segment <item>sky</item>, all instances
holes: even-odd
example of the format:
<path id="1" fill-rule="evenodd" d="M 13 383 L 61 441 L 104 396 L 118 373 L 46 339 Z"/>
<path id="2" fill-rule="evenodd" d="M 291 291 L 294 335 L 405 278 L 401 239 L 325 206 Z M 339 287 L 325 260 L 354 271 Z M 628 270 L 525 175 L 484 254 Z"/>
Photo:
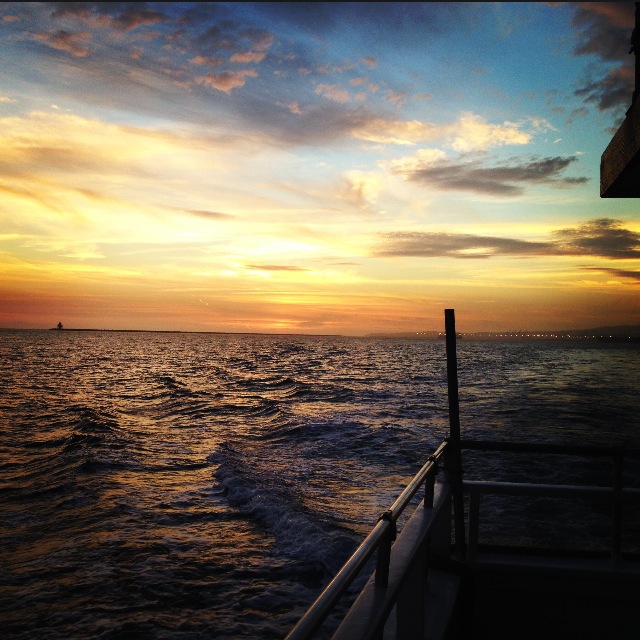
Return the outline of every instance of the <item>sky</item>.
<path id="1" fill-rule="evenodd" d="M 0 327 L 133 329 L 362 335 L 370 333 L 443 330 L 445 308 L 453 308 L 461 331 L 576 329 L 640 323 L 640 214 L 637 200 L 599 198 L 599 160 L 632 101 L 634 56 L 629 54 L 635 3 L 195 3 L 61 2 L 0 4 Z"/>

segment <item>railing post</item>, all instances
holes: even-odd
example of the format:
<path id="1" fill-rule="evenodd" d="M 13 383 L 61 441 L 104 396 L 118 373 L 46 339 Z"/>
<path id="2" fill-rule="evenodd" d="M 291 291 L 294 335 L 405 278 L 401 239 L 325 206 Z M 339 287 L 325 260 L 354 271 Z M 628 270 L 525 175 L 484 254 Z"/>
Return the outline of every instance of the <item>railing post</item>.
<path id="1" fill-rule="evenodd" d="M 380 517 L 378 521 L 383 520 L 388 522 L 384 535 L 378 546 L 377 553 L 375 579 L 376 586 L 383 587 L 387 587 L 388 583 L 391 552 L 391 547 L 396 535 L 396 525 L 391 511 L 386 511 Z"/>
<path id="2" fill-rule="evenodd" d="M 456 554 L 460 560 L 465 558 L 465 547 L 464 503 L 462 489 L 462 470 L 460 440 L 460 426 L 457 365 L 456 342 L 455 314 L 453 309 L 445 309 L 445 324 L 449 413 L 450 433 L 449 440 L 451 449 L 448 456 L 453 484 L 453 502 Z"/>
<path id="3" fill-rule="evenodd" d="M 425 479 L 424 506 L 428 508 L 433 508 L 435 486 L 435 482 L 437 471 L 437 462 L 434 456 L 430 456 L 429 459 L 433 461 L 433 466 L 431 470 L 427 475 Z"/>
<path id="4" fill-rule="evenodd" d="M 622 516 L 622 506 L 621 497 L 622 491 L 623 459 L 623 450 L 616 450 L 613 456 L 613 503 L 612 507 L 613 529 L 612 534 L 613 538 L 612 543 L 612 552 L 611 557 L 612 563 L 615 567 L 621 556 L 621 546 L 622 528 L 621 524 Z"/>
<path id="5" fill-rule="evenodd" d="M 479 534 L 480 493 L 478 489 L 475 488 L 471 490 L 469 497 L 469 532 L 467 558 L 468 560 L 474 562 L 477 558 L 477 554 Z"/>

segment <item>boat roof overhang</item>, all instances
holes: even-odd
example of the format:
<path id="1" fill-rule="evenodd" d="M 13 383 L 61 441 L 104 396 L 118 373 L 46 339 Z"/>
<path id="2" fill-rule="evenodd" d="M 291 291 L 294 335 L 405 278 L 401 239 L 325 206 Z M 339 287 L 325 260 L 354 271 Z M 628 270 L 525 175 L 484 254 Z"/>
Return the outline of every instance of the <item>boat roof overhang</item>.
<path id="1" fill-rule="evenodd" d="M 636 99 L 627 113 L 625 119 L 601 157 L 600 180 L 600 194 L 602 198 L 640 198 L 640 99 Z"/>

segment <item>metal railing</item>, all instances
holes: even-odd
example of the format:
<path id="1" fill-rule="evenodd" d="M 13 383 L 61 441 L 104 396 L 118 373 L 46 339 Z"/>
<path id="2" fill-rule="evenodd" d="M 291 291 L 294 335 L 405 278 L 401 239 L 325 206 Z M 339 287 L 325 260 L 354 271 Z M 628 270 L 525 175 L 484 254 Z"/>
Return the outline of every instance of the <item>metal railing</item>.
<path id="1" fill-rule="evenodd" d="M 317 631 L 373 555 L 378 552 L 375 572 L 349 611 L 335 635 L 340 640 L 364 640 L 381 637 L 388 616 L 395 605 L 398 638 L 422 637 L 424 629 L 424 600 L 422 596 L 427 578 L 428 558 L 450 557 L 453 549 L 458 562 L 474 562 L 478 556 L 481 495 L 501 495 L 601 499 L 610 500 L 612 525 L 611 568 L 616 572 L 621 555 L 622 505 L 625 501 L 640 504 L 640 489 L 622 487 L 624 456 L 640 457 L 640 449 L 614 447 L 580 446 L 468 440 L 460 438 L 455 319 L 453 310 L 445 310 L 447 346 L 447 369 L 450 425 L 449 438 L 442 443 L 389 509 L 383 513 L 370 533 L 289 634 L 285 640 L 307 640 Z M 611 486 L 562 485 L 506 482 L 463 481 L 461 450 L 469 450 L 581 456 L 609 456 L 613 461 L 613 480 Z M 395 543 L 397 521 L 423 483 L 425 487 L 424 506 L 418 506 Z M 438 484 L 437 496 L 434 501 L 436 471 L 441 457 L 446 461 L 444 482 Z M 463 497 L 464 492 L 469 495 L 468 525 L 468 548 Z M 452 546 L 452 524 L 455 535 Z"/>
<path id="2" fill-rule="evenodd" d="M 388 587 L 391 561 L 391 548 L 396 536 L 396 523 L 419 489 L 424 485 L 424 507 L 433 508 L 436 473 L 440 459 L 447 453 L 448 442 L 444 441 L 435 451 L 398 497 L 390 508 L 381 515 L 373 529 L 344 565 L 287 636 L 285 640 L 300 640 L 310 638 L 321 625 L 372 556 L 377 552 L 375 575 L 375 586 L 384 589 Z"/>
<path id="3" fill-rule="evenodd" d="M 611 506 L 611 539 L 610 554 L 613 570 L 621 559 L 622 519 L 622 506 L 624 502 L 640 504 L 640 489 L 623 487 L 623 466 L 625 458 L 630 457 L 640 458 L 640 449 L 585 445 L 539 444 L 501 441 L 460 440 L 461 450 L 467 450 L 547 455 L 556 455 L 610 458 L 613 465 L 612 482 L 610 486 L 575 485 L 520 482 L 466 481 L 462 483 L 462 491 L 469 495 L 468 518 L 468 548 L 466 557 L 467 561 L 476 561 L 478 554 L 480 511 L 480 499 L 482 495 L 492 495 L 569 498 L 573 499 L 584 498 L 594 501 L 608 501 Z"/>
<path id="4" fill-rule="evenodd" d="M 430 518 L 419 534 L 409 533 L 410 540 L 403 545 L 400 539 L 393 547 L 397 551 L 395 561 L 392 555 L 392 548 L 396 535 L 396 522 L 420 488 L 425 486 L 424 509 L 433 509 L 436 470 L 441 457 L 450 462 L 450 456 L 455 453 L 452 443 L 444 441 L 407 486 L 389 509 L 383 513 L 370 533 L 289 634 L 285 640 L 299 640 L 311 638 L 334 608 L 372 556 L 377 552 L 376 568 L 373 576 L 346 617 L 347 627 L 341 626 L 336 633 L 337 638 L 373 638 L 378 637 L 393 606 L 402 602 L 398 597 L 404 582 L 413 568 L 414 558 L 420 556 L 424 561 L 428 554 L 435 517 Z M 640 505 L 640 489 L 621 486 L 624 457 L 640 457 L 640 449 L 625 449 L 618 447 L 580 446 L 519 443 L 495 441 L 461 440 L 460 449 L 493 452 L 533 453 L 537 454 L 610 457 L 613 462 L 613 481 L 611 486 L 594 486 L 521 482 L 463 481 L 461 490 L 469 496 L 468 511 L 468 526 L 456 533 L 453 546 L 450 527 L 456 519 L 451 509 L 451 499 L 455 494 L 454 484 L 447 477 L 442 487 L 441 504 L 436 506 L 450 522 L 446 543 L 446 554 L 457 548 L 457 559 L 472 563 L 478 561 L 480 510 L 481 495 L 552 497 L 609 501 L 612 506 L 611 571 L 617 571 L 621 556 L 622 508 L 624 501 Z M 421 580 L 426 580 L 426 568 L 422 567 Z M 403 530 L 403 535 L 410 527 L 410 520 Z M 390 570 L 394 573 L 390 581 Z"/>

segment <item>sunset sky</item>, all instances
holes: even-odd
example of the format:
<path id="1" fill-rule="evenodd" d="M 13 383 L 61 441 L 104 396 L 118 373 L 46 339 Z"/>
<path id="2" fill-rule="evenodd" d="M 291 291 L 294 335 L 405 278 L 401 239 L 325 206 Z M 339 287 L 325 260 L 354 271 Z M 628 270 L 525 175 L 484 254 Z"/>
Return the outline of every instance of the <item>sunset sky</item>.
<path id="1" fill-rule="evenodd" d="M 454 307 L 461 331 L 586 328 L 614 324 L 640 324 L 640 209 L 637 199 L 599 199 L 599 159 L 631 103 L 634 58 L 629 52 L 634 3 L 58 3 L 0 3 L 0 326 L 20 328 L 75 327 L 332 334 L 442 330 L 444 308 Z"/>

